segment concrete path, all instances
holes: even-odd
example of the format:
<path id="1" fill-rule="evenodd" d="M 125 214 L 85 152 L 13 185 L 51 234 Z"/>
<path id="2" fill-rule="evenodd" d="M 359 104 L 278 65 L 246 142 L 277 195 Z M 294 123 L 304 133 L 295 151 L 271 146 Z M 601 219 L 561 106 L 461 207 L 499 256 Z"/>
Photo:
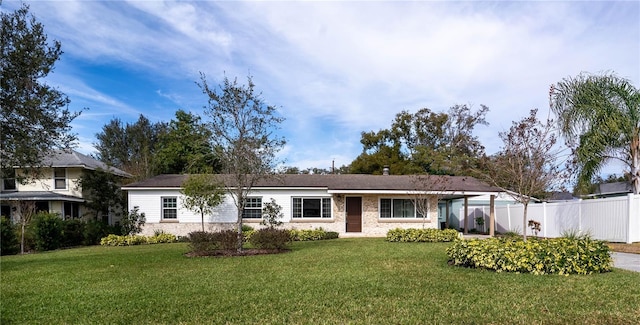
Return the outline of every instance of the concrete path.
<path id="1" fill-rule="evenodd" d="M 632 271 L 640 272 L 640 254 L 623 253 L 617 252 L 612 252 L 611 254 L 613 258 L 614 262 L 614 267 Z"/>

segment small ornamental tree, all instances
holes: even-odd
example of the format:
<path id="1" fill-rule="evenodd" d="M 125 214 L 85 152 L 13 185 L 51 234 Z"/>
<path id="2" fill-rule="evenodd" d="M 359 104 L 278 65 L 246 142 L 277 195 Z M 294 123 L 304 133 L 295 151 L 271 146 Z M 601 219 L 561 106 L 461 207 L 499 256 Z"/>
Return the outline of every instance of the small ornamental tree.
<path id="1" fill-rule="evenodd" d="M 201 215 L 202 231 L 205 231 L 204 222 L 204 214 L 212 214 L 215 207 L 222 203 L 225 195 L 224 189 L 216 181 L 213 175 L 199 174 L 195 175 L 190 175 L 187 180 L 183 183 L 181 193 L 186 196 L 183 199 L 183 203 L 186 208 Z"/>
<path id="2" fill-rule="evenodd" d="M 25 253 L 25 234 L 27 226 L 30 224 L 33 218 L 36 213 L 36 206 L 34 201 L 19 201 L 18 204 L 19 215 L 20 231 L 20 253 L 23 254 Z"/>
<path id="3" fill-rule="evenodd" d="M 280 220 L 285 216 L 281 211 L 283 207 L 276 203 L 275 199 L 272 198 L 270 202 L 264 202 L 263 207 L 262 213 L 263 219 L 261 222 L 262 225 L 266 225 L 270 228 L 274 228 L 282 225 L 284 223 Z"/>
<path id="4" fill-rule="evenodd" d="M 133 235 L 137 234 L 141 232 L 146 220 L 145 213 L 140 213 L 137 205 L 130 213 L 121 220 L 121 227 L 123 235 Z"/>
<path id="5" fill-rule="evenodd" d="M 236 79 L 232 80 L 225 77 L 221 85 L 217 87 L 210 86 L 204 74 L 201 74 L 201 80 L 198 84 L 208 99 L 208 105 L 205 109 L 205 113 L 210 119 L 208 125 L 212 133 L 211 141 L 216 148 L 220 148 L 219 156 L 222 166 L 222 172 L 229 175 L 225 182 L 225 189 L 233 200 L 237 210 L 236 228 L 237 234 L 237 250 L 242 252 L 242 218 L 247 198 L 253 187 L 259 181 L 269 177 L 274 177 L 276 168 L 281 162 L 276 154 L 281 150 L 285 143 L 284 139 L 276 134 L 280 124 L 283 120 L 275 106 L 269 105 L 263 100 L 261 94 L 254 90 L 255 85 L 251 77 L 247 78 L 247 85 L 239 84 Z"/>
<path id="6" fill-rule="evenodd" d="M 488 163 L 490 167 L 487 177 L 493 184 L 507 191 L 515 200 L 523 205 L 523 238 L 526 242 L 527 214 L 528 206 L 533 197 L 545 195 L 547 191 L 562 185 L 562 180 L 567 178 L 569 168 L 563 168 L 562 163 L 558 161 L 559 152 L 556 147 L 556 136 L 554 132 L 554 122 L 549 118 L 544 123 L 537 119 L 537 109 L 532 109 L 528 117 L 514 123 L 508 132 L 501 132 L 499 136 L 503 142 L 503 148 Z"/>

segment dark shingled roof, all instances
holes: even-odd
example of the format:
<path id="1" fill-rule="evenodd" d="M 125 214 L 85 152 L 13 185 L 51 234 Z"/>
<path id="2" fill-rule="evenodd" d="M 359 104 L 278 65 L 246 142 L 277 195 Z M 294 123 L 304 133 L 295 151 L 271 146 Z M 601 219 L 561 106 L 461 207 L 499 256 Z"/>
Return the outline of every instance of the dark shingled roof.
<path id="1" fill-rule="evenodd" d="M 403 175 L 374 175 L 352 174 L 331 175 L 307 174 L 280 174 L 262 180 L 253 188 L 267 187 L 325 188 L 336 191 L 352 191 L 356 190 L 371 191 L 395 190 L 410 191 L 416 190 L 427 191 L 468 192 L 503 192 L 499 188 L 491 186 L 472 177 L 464 176 Z M 123 189 L 150 188 L 179 188 L 189 175 L 177 175 L 159 175 L 149 179 L 126 185 Z M 231 175 L 216 175 L 222 180 L 231 180 Z"/>
<path id="2" fill-rule="evenodd" d="M 117 168 L 109 166 L 106 164 L 89 156 L 83 154 L 73 150 L 54 150 L 43 158 L 39 167 L 47 167 L 62 168 L 77 167 L 90 170 L 94 170 L 101 169 L 105 171 L 108 171 L 116 175 L 130 178 L 132 175 Z M 21 166 L 16 166 L 14 167 L 18 168 Z"/>

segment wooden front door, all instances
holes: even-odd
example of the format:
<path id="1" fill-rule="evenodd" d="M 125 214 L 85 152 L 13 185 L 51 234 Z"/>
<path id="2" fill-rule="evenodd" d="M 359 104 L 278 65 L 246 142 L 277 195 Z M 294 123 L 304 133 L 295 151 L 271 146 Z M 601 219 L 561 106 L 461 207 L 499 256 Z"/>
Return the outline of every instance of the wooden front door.
<path id="1" fill-rule="evenodd" d="M 346 232 L 362 232 L 362 197 L 346 197 Z"/>

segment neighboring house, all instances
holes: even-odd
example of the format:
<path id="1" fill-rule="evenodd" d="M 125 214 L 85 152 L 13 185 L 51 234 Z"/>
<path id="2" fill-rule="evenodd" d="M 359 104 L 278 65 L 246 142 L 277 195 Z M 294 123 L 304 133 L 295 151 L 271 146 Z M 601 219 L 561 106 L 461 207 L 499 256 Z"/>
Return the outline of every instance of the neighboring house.
<path id="1" fill-rule="evenodd" d="M 583 196 L 585 198 L 601 198 L 614 197 L 625 196 L 633 192 L 633 188 L 631 182 L 614 182 L 612 183 L 602 183 L 598 184 L 596 188 L 595 193 Z"/>
<path id="2" fill-rule="evenodd" d="M 263 203 L 274 199 L 282 208 L 285 228 L 312 229 L 318 227 L 344 235 L 383 236 L 390 229 L 399 227 L 408 228 L 439 228 L 438 217 L 438 201 L 485 195 L 497 195 L 502 191 L 470 177 L 431 176 L 446 180 L 445 186 L 436 191 L 427 185 L 416 186 L 416 176 L 402 175 L 359 175 L 355 174 L 333 175 L 299 175 L 283 174 L 266 179 L 255 185 L 247 198 L 243 222 L 256 227 L 261 220 Z M 122 188 L 128 192 L 129 211 L 136 207 L 147 216 L 143 234 L 151 234 L 160 230 L 177 235 L 184 235 L 201 229 L 201 216 L 183 207 L 184 196 L 180 192 L 181 186 L 189 175 L 160 175 L 150 179 L 127 185 Z M 229 194 L 212 215 L 205 216 L 206 229 L 210 231 L 233 228 L 236 222 L 237 210 Z M 429 202 L 427 215 L 421 216 L 414 203 L 416 199 Z M 220 181 L 224 182 L 225 175 L 218 175 Z"/>
<path id="3" fill-rule="evenodd" d="M 116 175 L 127 178 L 132 176 L 121 170 L 109 166 L 99 161 L 75 151 L 60 151 L 53 152 L 45 157 L 42 162 L 35 179 L 27 179 L 22 183 L 20 179 L 26 177 L 24 168 L 17 167 L 6 169 L 2 172 L 0 199 L 1 215 L 10 217 L 16 221 L 19 211 L 20 202 L 30 201 L 34 203 L 36 212 L 42 211 L 59 214 L 63 219 L 72 218 L 81 218 L 85 212 L 84 204 L 86 200 L 79 182 L 83 174 L 93 172 L 98 169 L 111 172 Z M 111 223 L 116 221 L 110 215 L 107 220 Z"/>

